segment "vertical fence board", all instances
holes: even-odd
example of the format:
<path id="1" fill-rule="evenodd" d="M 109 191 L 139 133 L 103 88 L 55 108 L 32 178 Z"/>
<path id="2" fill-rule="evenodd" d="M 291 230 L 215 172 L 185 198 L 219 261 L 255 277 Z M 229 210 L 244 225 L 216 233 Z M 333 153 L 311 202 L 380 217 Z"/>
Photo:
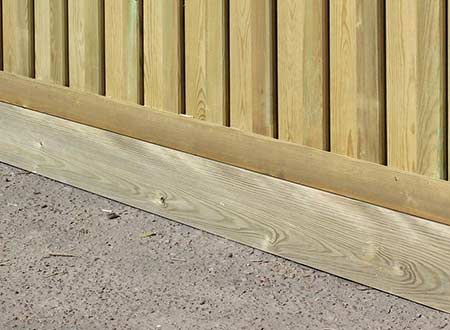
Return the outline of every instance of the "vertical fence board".
<path id="1" fill-rule="evenodd" d="M 2 0 L 0 0 L 0 70 L 3 70 L 3 37 L 2 20 Z"/>
<path id="2" fill-rule="evenodd" d="M 3 19 L 3 26 L 4 70 L 13 73 L 30 77 L 34 77 L 34 65 L 33 14 L 33 0 L 3 0 L 3 9 L 2 13 Z"/>
<path id="3" fill-rule="evenodd" d="M 398 168 L 437 178 L 445 177 L 445 124 L 446 120 L 445 115 L 446 92 L 445 87 L 445 0 L 397 0 L 387 2 L 387 39 L 388 133 L 388 165 Z"/>
<path id="4" fill-rule="evenodd" d="M 230 116 L 231 126 L 244 130 L 268 136 L 276 136 L 275 115 L 274 84 L 274 2 L 270 0 L 230 0 Z"/>
<path id="5" fill-rule="evenodd" d="M 180 113 L 183 111 L 182 64 L 182 39 L 181 28 L 182 4 L 180 0 L 154 0 L 150 1 L 144 1 L 144 75 L 145 105 L 151 106 L 159 109 L 176 113 Z"/>
<path id="6" fill-rule="evenodd" d="M 64 0 L 35 0 L 34 4 L 35 14 L 35 77 L 38 79 L 63 85 L 68 85 L 68 69 L 67 46 L 67 2 Z"/>
<path id="7" fill-rule="evenodd" d="M 306 145 L 320 149 L 328 150 L 329 114 L 328 79 L 328 1 L 322 0 L 285 0 L 278 2 L 278 93 L 279 97 L 278 103 L 279 138 L 285 140 Z"/>
<path id="8" fill-rule="evenodd" d="M 142 45 L 141 32 L 141 1 L 135 0 L 105 0 L 105 65 L 106 87 L 106 95 L 110 97 L 137 103 L 142 103 L 143 94 L 142 81 L 141 56 Z"/>
<path id="9" fill-rule="evenodd" d="M 331 140 L 331 150 L 337 153 L 381 164 L 386 163 L 385 118 L 385 100 L 384 29 L 384 6 L 382 0 L 332 0 L 330 4 L 330 46 L 331 68 L 330 74 Z"/>
<path id="10" fill-rule="evenodd" d="M 69 27 L 69 85 L 72 87 L 98 94 L 105 94 L 104 77 L 104 21 L 103 0 L 69 0 L 68 5 Z"/>
<path id="11" fill-rule="evenodd" d="M 186 0 L 185 5 L 186 65 L 186 113 L 196 118 L 220 124 L 226 125 L 228 120 L 228 101 L 227 60 L 228 53 L 227 46 L 227 1 L 221 0 Z"/>

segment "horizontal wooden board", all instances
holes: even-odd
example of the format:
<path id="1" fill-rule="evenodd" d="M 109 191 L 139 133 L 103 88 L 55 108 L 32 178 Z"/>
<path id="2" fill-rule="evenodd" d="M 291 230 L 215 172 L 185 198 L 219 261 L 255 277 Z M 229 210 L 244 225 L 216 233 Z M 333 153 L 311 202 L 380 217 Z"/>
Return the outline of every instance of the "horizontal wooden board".
<path id="1" fill-rule="evenodd" d="M 0 71 L 0 101 L 15 104 L 77 122 L 104 129 L 135 138 L 254 171 L 371 203 L 444 223 L 450 224 L 450 182 L 389 168 L 384 166 L 258 135 L 162 111 L 148 111 L 146 107 L 114 100 L 97 95 L 90 94 L 60 86 L 55 86 Z"/>
<path id="2" fill-rule="evenodd" d="M 450 313 L 450 227 L 361 202 L 255 173 L 126 137 L 13 106 L 2 104 L 0 110 L 0 159 L 8 163 L 75 186 L 254 247 L 418 302 Z"/>

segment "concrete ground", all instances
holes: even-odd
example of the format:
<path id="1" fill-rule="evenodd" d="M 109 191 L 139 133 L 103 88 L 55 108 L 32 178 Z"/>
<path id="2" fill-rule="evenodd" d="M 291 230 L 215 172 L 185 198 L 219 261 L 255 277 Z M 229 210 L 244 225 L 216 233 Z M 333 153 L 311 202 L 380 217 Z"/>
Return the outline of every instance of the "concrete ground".
<path id="1" fill-rule="evenodd" d="M 215 236 L 12 167 L 0 164 L 0 329 L 87 329 L 255 329 L 450 329 L 449 315 L 250 248 Z"/>

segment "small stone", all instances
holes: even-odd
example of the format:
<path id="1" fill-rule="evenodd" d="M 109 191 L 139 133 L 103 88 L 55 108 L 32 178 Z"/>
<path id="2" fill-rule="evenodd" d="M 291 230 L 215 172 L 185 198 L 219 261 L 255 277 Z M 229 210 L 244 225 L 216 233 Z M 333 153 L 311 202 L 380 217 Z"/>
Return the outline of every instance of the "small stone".
<path id="1" fill-rule="evenodd" d="M 115 219 L 120 217 L 121 216 L 116 213 L 112 212 L 107 214 L 107 218 L 111 220 L 114 219 Z"/>

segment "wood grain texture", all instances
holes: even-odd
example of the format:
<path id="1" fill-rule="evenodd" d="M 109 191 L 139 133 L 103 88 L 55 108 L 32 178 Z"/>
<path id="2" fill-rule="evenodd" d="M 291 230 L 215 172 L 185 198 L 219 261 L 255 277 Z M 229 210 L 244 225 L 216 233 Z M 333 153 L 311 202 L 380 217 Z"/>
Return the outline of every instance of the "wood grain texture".
<path id="1" fill-rule="evenodd" d="M 279 135 L 280 139 L 306 145 L 328 151 L 329 131 L 328 48 L 328 0 L 285 0 L 278 2 L 278 96 L 278 115 Z"/>
<path id="2" fill-rule="evenodd" d="M 445 70 L 446 66 L 445 17 L 445 1 L 441 0 L 400 0 L 396 1 L 387 1 L 387 80 L 388 96 L 387 100 L 388 126 L 388 165 L 400 169 L 418 173 L 437 178 L 444 178 L 446 174 L 445 160 L 446 128 L 446 93 Z"/>
<path id="3" fill-rule="evenodd" d="M 331 151 L 337 153 L 381 164 L 386 164 L 385 117 L 385 83 L 384 18 L 384 0 L 331 0 L 330 5 L 330 52 L 331 66 L 330 70 Z"/>
<path id="4" fill-rule="evenodd" d="M 3 70 L 3 36 L 2 11 L 2 0 L 0 0 L 0 70 Z"/>
<path id="5" fill-rule="evenodd" d="M 182 54 L 182 39 L 181 29 L 182 5 L 181 0 L 153 0 L 151 1 L 144 1 L 144 83 L 145 105 L 169 112 L 180 113 L 184 111 L 184 92 L 182 84 L 183 79 L 182 75 L 183 71 Z"/>
<path id="6" fill-rule="evenodd" d="M 10 164 L 160 215 L 307 265 L 439 309 L 450 312 L 450 226 L 435 223 L 343 197 L 283 181 L 104 131 L 15 107 L 0 105 L 0 159 Z"/>
<path id="7" fill-rule="evenodd" d="M 275 121 L 274 76 L 274 21 L 275 9 L 273 0 L 230 0 L 230 120 L 231 126 L 245 131 L 273 137 L 277 135 Z"/>
<path id="8" fill-rule="evenodd" d="M 67 88 L 50 84 L 0 71 L 0 101 L 23 106 L 38 111 L 171 148 L 286 180 L 353 198 L 443 223 L 450 224 L 450 182 L 390 168 L 385 166 L 311 148 L 198 120 L 163 111 L 146 111 L 145 107 Z"/>
<path id="9" fill-rule="evenodd" d="M 105 74 L 104 51 L 104 8 L 102 0 L 68 0 L 69 26 L 69 65 L 70 79 L 69 83 L 70 87 L 98 94 L 105 95 Z"/>
<path id="10" fill-rule="evenodd" d="M 67 22 L 68 16 L 66 0 L 34 0 L 35 26 L 35 77 L 42 80 L 68 86 L 68 63 L 67 30 Z"/>
<path id="11" fill-rule="evenodd" d="M 185 35 L 186 45 L 185 49 L 186 63 L 186 114 L 191 115 L 195 118 L 220 124 L 227 125 L 229 116 L 228 83 L 228 41 L 227 37 L 228 25 L 228 2 L 221 0 L 185 0 Z"/>
<path id="12" fill-rule="evenodd" d="M 105 66 L 106 96 L 139 104 L 143 104 L 143 87 L 141 63 L 142 59 L 141 53 L 142 49 L 142 38 L 141 34 L 142 14 L 141 10 L 142 0 L 105 0 Z"/>
<path id="13" fill-rule="evenodd" d="M 2 5 L 3 43 L 3 68 L 5 71 L 29 77 L 34 77 L 34 56 L 33 5 L 33 0 L 3 0 Z"/>

